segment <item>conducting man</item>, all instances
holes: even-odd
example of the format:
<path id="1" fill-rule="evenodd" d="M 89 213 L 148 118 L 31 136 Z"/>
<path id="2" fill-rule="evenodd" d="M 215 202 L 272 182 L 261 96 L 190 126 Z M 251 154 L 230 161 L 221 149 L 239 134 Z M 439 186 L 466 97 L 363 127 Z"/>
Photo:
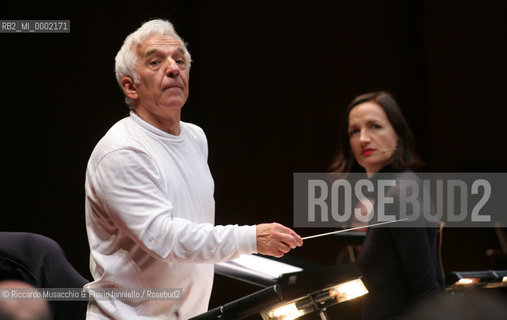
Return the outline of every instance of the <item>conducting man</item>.
<path id="1" fill-rule="evenodd" d="M 99 299 L 90 301 L 86 319 L 169 319 L 177 307 L 181 318 L 186 319 L 206 311 L 211 293 L 214 269 L 213 264 L 235 258 L 242 254 L 259 253 L 279 257 L 296 247 L 302 245 L 302 240 L 294 231 L 277 223 L 242 226 L 234 225 L 214 226 L 214 184 L 207 162 L 208 150 L 206 137 L 202 129 L 195 125 L 180 120 L 181 110 L 189 95 L 189 72 L 191 59 L 185 44 L 168 21 L 152 19 L 126 38 L 116 57 L 116 76 L 131 110 L 129 116 L 116 123 L 97 144 L 89 160 L 86 175 L 86 225 L 91 252 L 90 266 L 94 281 L 85 287 L 94 288 L 182 288 L 182 298 L 176 301 L 166 300 L 133 300 Z"/>

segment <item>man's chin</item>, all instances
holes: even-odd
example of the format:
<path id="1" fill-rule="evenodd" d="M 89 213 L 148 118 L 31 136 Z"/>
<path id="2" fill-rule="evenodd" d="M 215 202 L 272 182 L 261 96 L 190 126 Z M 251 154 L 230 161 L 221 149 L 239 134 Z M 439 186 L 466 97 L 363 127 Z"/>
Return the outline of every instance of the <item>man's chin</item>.
<path id="1" fill-rule="evenodd" d="M 170 101 L 172 102 L 162 103 L 160 105 L 161 107 L 168 110 L 181 110 L 183 107 L 185 103 L 180 101 Z"/>
<path id="2" fill-rule="evenodd" d="M 188 99 L 184 96 L 176 96 L 172 95 L 169 97 L 162 97 L 161 102 L 160 100 L 160 105 L 172 108 L 179 108 L 181 109 L 186 102 L 187 100 Z"/>

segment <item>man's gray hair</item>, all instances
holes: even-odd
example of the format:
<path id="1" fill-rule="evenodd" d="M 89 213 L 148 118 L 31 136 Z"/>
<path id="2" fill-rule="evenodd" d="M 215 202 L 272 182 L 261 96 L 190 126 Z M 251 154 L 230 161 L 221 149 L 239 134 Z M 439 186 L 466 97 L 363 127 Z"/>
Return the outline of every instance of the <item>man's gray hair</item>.
<path id="1" fill-rule="evenodd" d="M 168 35 L 181 42 L 184 52 L 187 69 L 190 69 L 191 61 L 191 56 L 187 49 L 186 44 L 176 32 L 173 25 L 168 21 L 159 19 L 155 19 L 144 23 L 139 29 L 127 36 L 122 46 L 115 57 L 115 72 L 117 81 L 121 88 L 121 79 L 126 76 L 131 77 L 135 83 L 139 83 L 139 77 L 136 71 L 136 66 L 138 55 L 134 48 L 136 44 L 141 44 L 144 39 L 155 34 L 164 35 Z M 131 98 L 125 97 L 125 101 L 130 108 L 133 107 Z"/>

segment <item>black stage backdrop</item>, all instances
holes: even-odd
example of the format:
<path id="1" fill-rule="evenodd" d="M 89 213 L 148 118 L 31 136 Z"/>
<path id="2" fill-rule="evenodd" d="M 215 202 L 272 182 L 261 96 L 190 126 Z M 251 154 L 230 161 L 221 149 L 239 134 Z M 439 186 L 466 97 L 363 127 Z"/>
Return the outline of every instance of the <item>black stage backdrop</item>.
<path id="1" fill-rule="evenodd" d="M 126 36 L 150 18 L 164 18 L 173 21 L 178 33 L 188 42 L 193 61 L 190 84 L 190 97 L 183 110 L 183 120 L 200 125 L 207 134 L 209 142 L 209 164 L 215 180 L 216 224 L 249 224 L 277 221 L 290 226 L 292 222 L 292 176 L 294 172 L 324 172 L 336 152 L 339 119 L 347 103 L 358 94 L 374 90 L 388 90 L 397 98 L 416 136 L 418 151 L 427 163 L 425 171 L 476 172 L 503 172 L 507 169 L 506 126 L 506 44 L 505 1 L 359 1 L 229 1 L 115 1 L 101 5 L 88 2 L 55 1 L 49 2 L 1 1 L 0 19 L 70 19 L 71 34 L 0 34 L 1 50 L 4 180 L 4 207 L 0 227 L 2 231 L 24 231 L 44 234 L 59 242 L 78 271 L 88 277 L 88 250 L 84 218 L 84 176 L 88 157 L 96 143 L 112 124 L 129 113 L 114 77 L 114 57 Z M 500 247 L 495 232 L 489 229 L 446 229 L 443 251 L 445 271 L 488 269 L 492 266 L 485 252 Z M 290 256 L 328 265 L 336 263 L 337 244 L 330 238 L 309 241 Z M 254 290 L 231 280 L 217 277 L 211 307 L 230 301 Z M 297 229 L 300 234 L 307 235 L 324 230 Z"/>

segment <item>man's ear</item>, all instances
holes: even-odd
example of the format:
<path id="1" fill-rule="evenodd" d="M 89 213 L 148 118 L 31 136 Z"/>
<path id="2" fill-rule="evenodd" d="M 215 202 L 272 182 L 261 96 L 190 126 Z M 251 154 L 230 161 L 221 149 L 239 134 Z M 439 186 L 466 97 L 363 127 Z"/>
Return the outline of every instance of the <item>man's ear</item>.
<path id="1" fill-rule="evenodd" d="M 138 94 L 137 90 L 136 85 L 131 77 L 125 76 L 120 81 L 122 89 L 127 97 L 134 100 L 138 98 Z"/>

